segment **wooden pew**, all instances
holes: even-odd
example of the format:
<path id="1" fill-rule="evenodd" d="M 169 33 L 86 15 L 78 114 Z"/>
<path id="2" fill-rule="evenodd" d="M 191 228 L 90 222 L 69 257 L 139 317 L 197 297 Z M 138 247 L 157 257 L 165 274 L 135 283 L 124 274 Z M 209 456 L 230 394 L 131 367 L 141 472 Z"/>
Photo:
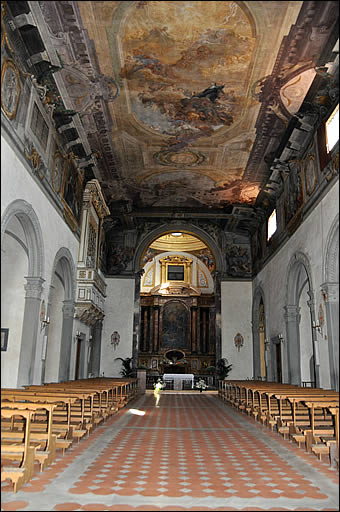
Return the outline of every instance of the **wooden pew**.
<path id="1" fill-rule="evenodd" d="M 1 463 L 1 482 L 10 479 L 14 486 L 14 494 L 21 488 L 23 484 L 29 481 L 32 477 L 34 473 L 34 463 L 35 447 L 30 444 L 30 427 L 33 411 L 16 409 L 1 409 L 1 418 L 11 418 L 14 416 L 21 416 L 25 421 L 25 427 L 24 440 L 21 442 L 17 442 L 9 444 L 1 444 L 1 458 L 7 460 L 15 461 L 19 463 L 17 466 L 5 466 Z"/>
<path id="2" fill-rule="evenodd" d="M 57 436 L 52 433 L 52 429 L 53 421 L 52 422 L 53 411 L 57 405 L 55 404 L 40 404 L 24 402 L 10 402 L 1 402 L 1 410 L 5 409 L 28 410 L 33 411 L 33 415 L 42 411 L 48 415 L 47 424 L 40 424 L 40 431 L 32 431 L 33 422 L 31 417 L 30 440 L 32 444 L 36 445 L 35 454 L 35 459 L 39 461 L 41 471 L 50 464 L 55 461 L 56 455 Z M 26 434 L 22 431 L 11 431 L 1 430 L 1 443 L 19 442 L 23 442 Z"/>
<path id="3" fill-rule="evenodd" d="M 69 438 L 71 436 L 79 441 L 88 431 L 83 427 L 84 423 L 84 418 L 77 410 L 74 416 L 72 409 L 73 405 L 80 401 L 85 399 L 84 394 L 77 394 L 54 392 L 46 392 L 28 391 L 20 389 L 14 390 L 2 389 L 2 400 L 16 401 L 23 400 L 30 402 L 48 403 L 57 403 L 58 407 L 53 411 L 53 433 L 58 430 L 64 432 L 64 437 Z"/>

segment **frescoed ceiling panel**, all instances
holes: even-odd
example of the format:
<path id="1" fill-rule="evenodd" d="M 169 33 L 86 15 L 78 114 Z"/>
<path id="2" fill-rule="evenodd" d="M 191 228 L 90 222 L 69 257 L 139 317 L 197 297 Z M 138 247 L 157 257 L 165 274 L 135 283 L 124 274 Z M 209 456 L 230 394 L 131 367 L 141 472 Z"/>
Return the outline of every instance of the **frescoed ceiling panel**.
<path id="1" fill-rule="evenodd" d="M 255 232 L 257 220 L 275 203 L 275 186 L 269 183 L 272 162 L 289 125 L 316 79 L 318 59 L 336 23 L 336 2 L 266 1 L 103 1 L 29 2 L 37 17 L 40 8 L 49 38 L 45 46 L 54 49 L 61 63 L 61 69 L 52 73 L 67 112 L 59 124 L 73 123 L 78 133 L 87 135 L 86 152 L 95 177 L 100 181 L 104 195 L 113 217 L 123 217 L 129 228 L 135 228 L 149 216 L 163 218 L 166 213 L 190 216 L 191 212 L 213 219 L 216 213 L 225 219 L 222 229 L 240 230 L 240 234 Z M 51 80 L 39 76 L 40 85 L 49 87 Z M 69 111 L 74 117 L 66 117 Z"/>
<path id="2" fill-rule="evenodd" d="M 105 22 L 101 21 L 104 14 L 102 2 L 82 2 L 80 6 L 83 22 L 100 53 L 104 69 L 111 72 L 120 85 L 120 97 L 109 107 L 114 111 L 117 122 L 117 132 L 113 134 L 113 147 L 118 154 L 125 154 L 119 159 L 125 197 L 135 208 L 166 207 L 170 205 L 200 206 L 209 208 L 237 204 L 254 205 L 261 186 L 260 179 L 244 179 L 244 173 L 256 135 L 255 123 L 261 104 L 251 93 L 252 85 L 271 71 L 281 42 L 280 35 L 288 32 L 297 15 L 302 2 L 270 2 L 270 6 L 260 1 L 261 6 L 254 6 L 252 2 L 198 2 L 180 1 L 172 2 L 112 2 L 111 11 L 105 5 Z M 136 142 L 127 148 L 124 134 L 129 134 Z M 157 181 L 148 179 L 151 168 L 156 169 Z M 187 175 L 192 177 L 186 187 L 181 186 Z M 102 42 L 104 26 L 108 41 Z M 139 158 L 143 146 L 144 162 Z M 179 169 L 184 178 L 178 173 L 167 171 Z M 176 191 L 176 200 L 170 200 Z M 103 54 L 109 47 L 110 53 Z"/>

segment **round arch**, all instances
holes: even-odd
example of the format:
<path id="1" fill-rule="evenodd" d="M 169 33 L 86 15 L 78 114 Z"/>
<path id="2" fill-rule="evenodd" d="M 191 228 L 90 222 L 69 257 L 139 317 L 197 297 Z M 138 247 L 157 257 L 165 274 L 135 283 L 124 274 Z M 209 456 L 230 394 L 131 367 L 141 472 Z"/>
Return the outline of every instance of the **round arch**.
<path id="1" fill-rule="evenodd" d="M 58 267 L 61 270 L 65 292 L 65 300 L 71 301 L 75 299 L 76 279 L 76 269 L 71 252 L 68 248 L 62 247 L 58 251 L 55 257 L 52 269 L 51 280 L 51 284 L 52 286 L 53 277 Z M 51 287 L 50 285 L 49 300 L 51 293 Z"/>
<path id="2" fill-rule="evenodd" d="M 330 375 L 330 381 L 332 389 L 339 391 L 339 300 L 339 214 L 337 214 L 333 221 L 328 233 L 326 241 L 325 261 L 323 271 L 323 283 L 321 287 L 324 299 L 327 323 L 327 331 Z"/>
<path id="3" fill-rule="evenodd" d="M 3 244 L 6 231 L 12 220 L 17 219 L 21 225 L 25 236 L 28 255 L 28 262 L 27 275 L 22 277 L 26 279 L 25 290 L 25 300 L 22 323 L 22 327 L 20 345 L 20 351 L 16 362 L 18 370 L 16 387 L 32 383 L 39 364 L 36 347 L 37 349 L 38 326 L 40 313 L 40 303 L 43 287 L 45 267 L 44 248 L 44 244 L 42 232 L 38 217 L 31 204 L 21 199 L 17 199 L 8 205 L 2 216 L 1 223 L 1 244 Z"/>
<path id="4" fill-rule="evenodd" d="M 310 262 L 308 258 L 305 254 L 298 250 L 292 257 L 288 265 L 286 275 L 286 305 L 298 305 L 299 298 L 297 294 L 297 289 L 296 284 L 300 267 L 300 265 L 303 265 L 307 275 L 309 283 L 309 291 L 310 299 L 314 304 L 314 289 L 312 275 L 312 270 Z"/>
<path id="5" fill-rule="evenodd" d="M 252 309 L 252 320 L 253 342 L 253 376 L 255 377 L 261 374 L 260 353 L 260 347 L 259 324 L 259 311 L 261 299 L 264 307 L 264 311 L 266 311 L 266 305 L 264 292 L 261 286 L 259 284 L 255 290 L 253 298 Z"/>
<path id="6" fill-rule="evenodd" d="M 135 252 L 133 263 L 134 272 L 137 273 L 142 269 L 141 263 L 143 254 L 152 242 L 159 237 L 170 232 L 188 232 L 195 235 L 207 244 L 214 256 L 216 266 L 215 270 L 220 273 L 225 271 L 225 265 L 224 260 L 222 257 L 221 251 L 213 237 L 201 228 L 188 223 L 175 222 L 177 223 L 172 223 L 164 224 L 151 231 L 146 235 L 143 238 L 140 242 Z"/>
<path id="7" fill-rule="evenodd" d="M 309 259 L 302 251 L 297 251 L 291 258 L 287 268 L 286 279 L 286 298 L 285 315 L 287 334 L 286 338 L 287 342 L 286 346 L 288 366 L 288 375 L 289 383 L 294 384 L 301 385 L 301 346 L 300 331 L 301 311 L 300 302 L 302 290 L 306 290 L 309 298 L 307 303 L 309 314 L 309 322 L 307 327 L 311 329 L 311 339 L 313 358 L 313 368 L 315 376 L 315 384 L 319 387 L 319 363 L 316 343 L 315 332 L 309 327 L 315 318 L 315 295 L 313 283 L 312 270 Z"/>
<path id="8" fill-rule="evenodd" d="M 339 215 L 338 213 L 333 221 L 327 237 L 326 244 L 325 260 L 325 264 L 323 270 L 323 277 L 324 282 L 339 282 Z"/>
<path id="9" fill-rule="evenodd" d="M 6 229 L 13 217 L 17 218 L 22 226 L 26 237 L 29 257 L 28 270 L 28 276 L 43 277 L 45 270 L 44 248 L 44 244 L 41 227 L 37 216 L 31 204 L 30 204 L 24 200 L 18 199 L 9 204 L 3 214 L 1 221 L 1 244 L 3 241 Z"/>
<path id="10" fill-rule="evenodd" d="M 61 381 L 70 379 L 70 364 L 72 348 L 73 320 L 76 283 L 76 269 L 71 252 L 66 247 L 61 247 L 56 254 L 53 264 L 48 299 L 48 309 L 50 313 L 50 324 L 47 331 L 47 339 L 48 339 L 45 358 L 42 371 L 42 381 Z"/>

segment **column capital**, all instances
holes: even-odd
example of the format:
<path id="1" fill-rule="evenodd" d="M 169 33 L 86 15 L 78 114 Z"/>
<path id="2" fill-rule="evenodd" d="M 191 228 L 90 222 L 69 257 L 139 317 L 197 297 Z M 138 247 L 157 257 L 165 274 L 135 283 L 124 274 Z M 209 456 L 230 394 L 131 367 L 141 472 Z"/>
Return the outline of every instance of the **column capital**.
<path id="1" fill-rule="evenodd" d="M 286 315 L 284 315 L 288 322 L 289 321 L 296 321 L 296 319 L 301 315 L 299 315 L 301 307 L 294 305 L 286 305 L 285 307 L 284 305 L 285 314 Z"/>
<path id="2" fill-rule="evenodd" d="M 44 279 L 40 277 L 25 277 L 25 278 L 27 282 L 24 286 L 26 293 L 25 298 L 29 298 L 40 299 L 43 288 Z"/>
<path id="3" fill-rule="evenodd" d="M 326 282 L 321 285 L 321 290 L 325 303 L 331 303 L 338 302 L 339 300 L 339 283 L 330 282 Z"/>

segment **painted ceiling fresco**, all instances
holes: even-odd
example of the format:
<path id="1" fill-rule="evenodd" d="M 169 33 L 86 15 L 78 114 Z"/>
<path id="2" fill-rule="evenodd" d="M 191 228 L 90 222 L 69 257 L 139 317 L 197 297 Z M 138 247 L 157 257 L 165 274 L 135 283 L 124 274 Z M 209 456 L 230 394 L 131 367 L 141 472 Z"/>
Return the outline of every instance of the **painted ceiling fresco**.
<path id="1" fill-rule="evenodd" d="M 241 115 L 246 103 L 247 87 L 247 79 L 255 43 L 250 22 L 240 7 L 234 2 L 183 2 L 145 2 L 143 7 L 132 11 L 125 24 L 122 39 L 122 44 L 125 64 L 119 75 L 127 80 L 133 111 L 139 120 L 163 135 L 173 136 L 168 143 L 170 148 L 178 151 L 202 137 L 209 137 L 221 128 L 231 126 Z"/>
<path id="2" fill-rule="evenodd" d="M 232 205 L 254 205 L 263 184 L 263 176 L 245 176 L 245 171 L 256 136 L 255 123 L 261 104 L 252 92 L 253 85 L 272 70 L 282 38 L 296 19 L 301 2 L 284 2 L 252 3 L 209 1 L 196 1 L 80 2 L 79 6 L 83 22 L 94 42 L 101 68 L 111 75 L 119 83 L 120 93 L 116 101 L 109 105 L 113 118 L 113 147 L 118 159 L 120 179 L 115 183 L 103 180 L 111 201 L 128 200 L 132 208 L 193 207 L 222 208 Z"/>
<path id="3" fill-rule="evenodd" d="M 242 235 L 250 222 L 254 231 L 259 209 L 268 210 L 275 200 L 275 184 L 269 182 L 271 165 L 289 124 L 299 110 L 316 76 L 317 60 L 334 25 L 333 3 L 324 12 L 318 3 L 293 1 L 243 2 L 226 1 L 126 1 L 38 2 L 51 36 L 49 43 L 54 47 L 63 66 L 53 74 L 67 111 L 80 114 L 73 118 L 75 127 L 87 137 L 86 158 L 92 160 L 95 177 L 99 180 L 112 217 L 123 217 L 132 229 L 141 218 L 174 214 L 206 213 L 206 218 L 213 218 L 215 211 L 226 217 L 225 229 L 239 230 Z M 61 133 L 68 134 L 69 118 L 63 120 L 66 129 Z"/>

